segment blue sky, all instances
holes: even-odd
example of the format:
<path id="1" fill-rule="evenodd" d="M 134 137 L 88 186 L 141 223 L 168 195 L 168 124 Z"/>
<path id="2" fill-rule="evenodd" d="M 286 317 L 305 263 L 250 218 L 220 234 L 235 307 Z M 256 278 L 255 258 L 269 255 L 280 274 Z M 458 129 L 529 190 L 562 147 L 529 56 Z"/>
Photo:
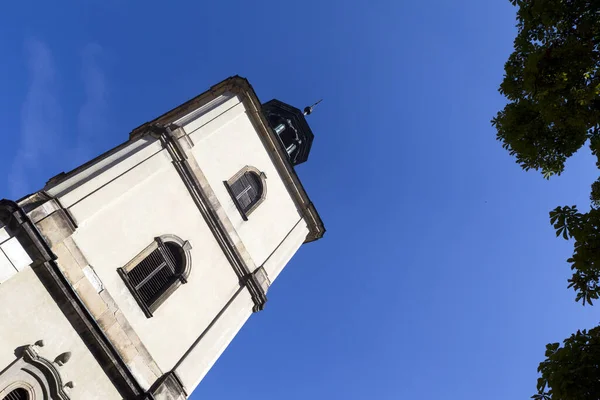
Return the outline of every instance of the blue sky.
<path id="1" fill-rule="evenodd" d="M 569 160 L 566 174 L 547 182 L 539 174 L 523 172 L 500 146 L 489 121 L 504 103 L 497 90 L 514 35 L 514 10 L 508 0 L 416 1 L 184 2 L 89 0 L 68 2 L 6 3 L 0 17 L 0 110 L 3 157 L 0 167 L 0 197 L 14 198 L 41 187 L 49 176 L 69 169 L 125 140 L 129 131 L 235 73 L 249 78 L 262 102 L 274 97 L 300 107 L 325 99 L 309 120 L 316 137 L 309 160 L 297 170 L 328 229 L 325 239 L 303 247 L 270 289 L 267 310 L 253 316 L 199 387 L 191 399 L 377 399 L 487 399 L 528 398 L 535 390 L 536 368 L 547 342 L 561 340 L 577 329 L 593 327 L 598 321 L 593 309 L 576 304 L 566 282 L 571 244 L 555 238 L 547 212 L 558 205 L 588 205 L 589 184 L 596 178 L 593 161 L 587 152 Z"/>

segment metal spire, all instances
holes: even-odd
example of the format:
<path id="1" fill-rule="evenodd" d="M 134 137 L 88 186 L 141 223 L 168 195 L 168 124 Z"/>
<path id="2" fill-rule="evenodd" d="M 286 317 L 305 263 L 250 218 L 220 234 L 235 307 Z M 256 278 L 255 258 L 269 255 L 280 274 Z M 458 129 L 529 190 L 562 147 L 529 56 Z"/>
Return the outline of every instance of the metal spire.
<path id="1" fill-rule="evenodd" d="M 310 106 L 305 107 L 304 110 L 304 115 L 306 116 L 311 114 L 313 110 L 314 107 L 320 103 L 323 99 L 321 99 L 317 101 L 317 102 Z"/>

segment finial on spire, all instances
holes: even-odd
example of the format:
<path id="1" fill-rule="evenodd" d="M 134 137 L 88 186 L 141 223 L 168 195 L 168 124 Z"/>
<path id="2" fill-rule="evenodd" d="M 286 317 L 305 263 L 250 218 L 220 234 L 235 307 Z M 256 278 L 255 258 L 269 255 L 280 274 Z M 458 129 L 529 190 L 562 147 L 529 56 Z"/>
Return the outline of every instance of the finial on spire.
<path id="1" fill-rule="evenodd" d="M 311 114 L 313 110 L 314 107 L 320 103 L 323 99 L 321 99 L 317 101 L 317 102 L 310 106 L 305 107 L 304 110 L 304 115 L 306 116 Z"/>

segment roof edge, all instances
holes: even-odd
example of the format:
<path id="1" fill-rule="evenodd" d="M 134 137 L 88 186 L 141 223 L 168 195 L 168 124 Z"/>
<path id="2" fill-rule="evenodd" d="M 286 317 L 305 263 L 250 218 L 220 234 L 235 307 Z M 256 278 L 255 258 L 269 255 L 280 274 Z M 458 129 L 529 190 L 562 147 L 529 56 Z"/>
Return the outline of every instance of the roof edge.
<path id="1" fill-rule="evenodd" d="M 205 92 L 172 109 L 160 116 L 133 129 L 130 134 L 130 140 L 134 140 L 146 133 L 150 127 L 156 125 L 169 126 L 179 119 L 223 94 L 229 92 L 238 96 L 246 106 L 264 145 L 274 155 L 273 160 L 294 200 L 306 221 L 309 229 L 309 233 L 306 238 L 305 243 L 311 242 L 322 238 L 326 230 L 322 220 L 293 167 L 287 158 L 285 151 L 269 125 L 261 109 L 261 103 L 252 86 L 246 78 L 236 75 L 226 79 L 215 85 Z"/>

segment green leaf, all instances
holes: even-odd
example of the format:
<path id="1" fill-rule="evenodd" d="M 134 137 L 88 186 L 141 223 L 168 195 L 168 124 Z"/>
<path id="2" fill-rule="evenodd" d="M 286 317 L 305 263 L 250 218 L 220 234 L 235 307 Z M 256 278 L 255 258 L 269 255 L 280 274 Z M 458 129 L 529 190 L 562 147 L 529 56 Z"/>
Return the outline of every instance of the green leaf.
<path id="1" fill-rule="evenodd" d="M 504 77 L 498 91 L 507 98 L 507 103 L 494 117 L 491 122 L 500 145 L 524 171 L 539 171 L 545 180 L 564 172 L 566 161 L 588 142 L 596 167 L 600 167 L 600 1 L 584 0 L 509 0 L 516 7 L 517 29 L 513 50 L 504 66 Z M 531 397 L 538 400 L 600 400 L 600 326 L 587 332 L 578 332 L 564 341 L 563 346 L 553 344 L 547 347 L 546 358 L 539 366 L 538 393 Z M 567 240 L 573 239 L 573 255 L 566 260 L 573 274 L 568 281 L 568 288 L 575 291 L 575 301 L 589 306 L 600 297 L 600 178 L 591 187 L 589 211 L 579 212 L 576 206 L 557 207 L 549 213 L 549 219 L 557 236 Z"/>

